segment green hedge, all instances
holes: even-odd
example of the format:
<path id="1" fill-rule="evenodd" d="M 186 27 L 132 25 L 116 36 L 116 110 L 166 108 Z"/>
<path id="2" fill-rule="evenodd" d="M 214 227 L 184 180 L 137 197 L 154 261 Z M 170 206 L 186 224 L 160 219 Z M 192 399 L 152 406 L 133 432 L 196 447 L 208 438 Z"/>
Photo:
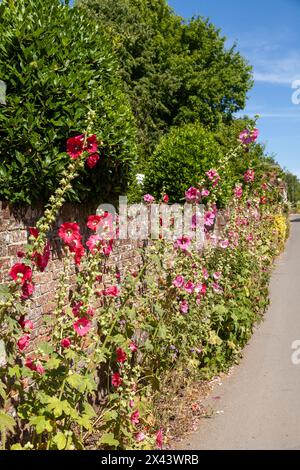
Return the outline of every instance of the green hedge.
<path id="1" fill-rule="evenodd" d="M 69 160 L 65 152 L 66 139 L 70 136 L 80 133 L 86 128 L 86 119 L 89 108 L 97 112 L 97 118 L 92 130 L 104 143 L 100 162 L 94 170 L 85 169 L 85 175 L 77 180 L 69 197 L 73 200 L 95 199 L 100 200 L 110 199 L 126 189 L 130 167 L 136 156 L 135 137 L 135 125 L 130 106 L 119 79 L 117 67 L 108 42 L 100 27 L 85 17 L 83 13 L 58 0 L 19 0 L 15 2 L 4 0 L 0 6 L 0 79 L 7 83 L 7 106 L 0 106 L 0 199 L 30 203 L 47 199 L 57 186 L 60 177 Z"/>

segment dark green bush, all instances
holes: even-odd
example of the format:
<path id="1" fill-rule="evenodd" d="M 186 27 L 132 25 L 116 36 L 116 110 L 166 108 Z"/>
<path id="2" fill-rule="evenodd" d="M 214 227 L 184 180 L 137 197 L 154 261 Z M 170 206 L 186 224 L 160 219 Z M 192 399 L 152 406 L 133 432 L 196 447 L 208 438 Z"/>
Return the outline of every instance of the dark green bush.
<path id="1" fill-rule="evenodd" d="M 184 196 L 186 190 L 191 186 L 197 184 L 209 169 L 217 166 L 222 154 L 220 146 L 215 140 L 213 133 L 205 129 L 199 124 L 188 124 L 181 127 L 176 127 L 172 128 L 168 135 L 163 137 L 154 152 L 147 166 L 144 184 L 144 191 L 152 194 L 158 198 L 165 191 L 170 197 L 170 202 L 180 202 Z"/>
<path id="2" fill-rule="evenodd" d="M 75 182 L 73 191 L 70 195 L 71 200 L 110 199 L 126 189 L 129 170 L 135 156 L 135 124 L 127 98 L 123 91 L 115 61 L 108 43 L 100 27 L 81 12 L 58 0 L 20 0 L 16 2 L 5 0 L 0 4 L 0 79 L 7 83 L 7 106 L 0 106 L 0 198 L 14 202 L 31 202 L 47 199 L 56 187 L 62 172 L 70 160 L 64 151 L 67 137 L 83 132 L 86 127 L 86 118 L 89 109 L 95 110 L 97 117 L 92 130 L 104 143 L 100 162 L 94 170 L 86 169 L 84 175 Z"/>

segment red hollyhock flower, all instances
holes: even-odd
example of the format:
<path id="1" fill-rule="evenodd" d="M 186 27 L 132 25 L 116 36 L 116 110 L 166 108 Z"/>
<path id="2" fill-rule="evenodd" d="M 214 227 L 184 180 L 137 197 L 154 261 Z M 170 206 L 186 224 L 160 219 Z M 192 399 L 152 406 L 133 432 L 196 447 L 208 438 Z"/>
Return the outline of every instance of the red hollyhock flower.
<path id="1" fill-rule="evenodd" d="M 18 251 L 17 253 L 17 257 L 20 258 L 24 258 L 25 256 L 25 252 L 23 251 Z"/>
<path id="2" fill-rule="evenodd" d="M 31 330 L 34 328 L 33 322 L 30 320 L 26 320 L 24 316 L 21 316 L 18 322 L 22 329 L 30 331 Z"/>
<path id="3" fill-rule="evenodd" d="M 75 254 L 74 255 L 75 264 L 78 265 L 80 265 L 82 257 L 84 256 L 85 252 L 85 250 L 81 242 L 81 238 L 77 238 L 79 239 L 74 239 L 69 245 L 70 251 Z"/>
<path id="4" fill-rule="evenodd" d="M 35 371 L 42 375 L 43 374 L 45 373 L 45 369 L 44 368 L 40 362 L 34 362 L 34 359 L 30 357 L 27 357 L 25 361 L 25 366 L 30 369 L 30 370 Z"/>
<path id="5" fill-rule="evenodd" d="M 79 317 L 81 307 L 83 306 L 83 302 L 81 301 L 76 301 L 73 306 L 72 308 L 72 312 L 75 317 Z"/>
<path id="6" fill-rule="evenodd" d="M 169 201 L 169 197 L 166 193 L 163 197 L 163 201 L 164 203 L 168 203 Z"/>
<path id="7" fill-rule="evenodd" d="M 25 334 L 18 340 L 17 345 L 20 351 L 22 351 L 28 347 L 30 343 L 30 336 L 29 334 Z"/>
<path id="8" fill-rule="evenodd" d="M 117 297 L 119 294 L 119 290 L 117 286 L 110 286 L 103 291 L 103 295 L 113 297 Z"/>
<path id="9" fill-rule="evenodd" d="M 71 340 L 68 338 L 64 338 L 60 341 L 62 342 L 60 343 L 63 348 L 65 349 L 69 348 L 71 344 Z"/>
<path id="10" fill-rule="evenodd" d="M 84 318 L 80 318 L 80 319 L 76 321 L 73 325 L 74 329 L 79 336 L 84 336 L 88 333 L 91 328 L 91 323 L 88 319 Z"/>
<path id="11" fill-rule="evenodd" d="M 36 365 L 36 369 L 35 367 L 36 372 L 40 374 L 41 375 L 43 375 L 45 372 L 45 370 L 41 363 L 38 362 Z"/>
<path id="12" fill-rule="evenodd" d="M 46 268 L 48 264 L 50 257 L 50 246 L 49 241 L 45 246 L 43 254 L 41 254 L 37 252 L 33 253 L 32 258 L 33 262 L 37 265 L 41 272 L 43 272 Z"/>
<path id="13" fill-rule="evenodd" d="M 98 215 L 91 215 L 88 217 L 87 226 L 87 227 L 91 229 L 92 230 L 96 231 L 102 219 L 102 216 Z"/>
<path id="14" fill-rule="evenodd" d="M 58 233 L 59 237 L 68 245 L 69 245 L 75 240 L 81 240 L 80 229 L 78 223 L 66 222 L 60 226 Z"/>
<path id="15" fill-rule="evenodd" d="M 22 292 L 21 299 L 25 300 L 27 299 L 33 294 L 34 290 L 34 285 L 32 282 L 28 281 L 26 281 L 22 286 Z"/>
<path id="16" fill-rule="evenodd" d="M 77 135 L 79 136 L 72 137 L 67 140 L 67 152 L 69 156 L 73 159 L 76 159 L 83 153 L 84 149 L 84 135 Z"/>
<path id="17" fill-rule="evenodd" d="M 99 155 L 95 153 L 91 155 L 86 159 L 86 163 L 89 168 L 92 169 L 95 167 L 100 159 Z"/>
<path id="18" fill-rule="evenodd" d="M 92 136 L 88 137 L 86 147 L 83 149 L 85 150 L 89 153 L 92 154 L 97 153 L 98 149 L 97 135 L 90 135 Z"/>
<path id="19" fill-rule="evenodd" d="M 117 362 L 122 363 L 124 363 L 125 362 L 127 358 L 127 354 L 126 353 L 123 349 L 119 347 L 119 348 L 116 349 L 117 358 Z"/>
<path id="20" fill-rule="evenodd" d="M 122 377 L 121 379 L 119 372 L 118 374 L 117 372 L 112 375 L 112 379 L 111 382 L 114 387 L 118 388 L 122 383 Z"/>
<path id="21" fill-rule="evenodd" d="M 23 284 L 28 280 L 30 280 L 32 276 L 32 271 L 30 267 L 23 263 L 16 263 L 11 269 L 9 273 L 10 277 L 15 281 L 19 281 Z"/>
<path id="22" fill-rule="evenodd" d="M 37 239 L 39 235 L 39 230 L 37 228 L 33 227 L 29 227 L 29 231 L 30 235 Z"/>

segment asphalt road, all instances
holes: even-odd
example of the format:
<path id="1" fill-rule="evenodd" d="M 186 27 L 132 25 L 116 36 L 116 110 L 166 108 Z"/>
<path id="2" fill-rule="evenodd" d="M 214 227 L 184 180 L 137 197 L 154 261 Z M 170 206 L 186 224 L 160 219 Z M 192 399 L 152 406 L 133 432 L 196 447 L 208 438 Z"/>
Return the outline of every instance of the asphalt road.
<path id="1" fill-rule="evenodd" d="M 241 363 L 233 369 L 232 373 L 215 386 L 213 391 L 206 401 L 217 413 L 210 418 L 202 418 L 198 430 L 176 448 L 197 450 L 206 449 L 300 449 L 300 216 L 291 216 L 291 235 L 285 251 L 277 261 L 270 288 L 271 304 L 266 314 L 264 322 L 259 325 L 245 350 Z M 295 340 L 299 340 L 298 346 L 299 354 L 291 348 Z M 299 364 L 292 364 L 292 353 Z"/>

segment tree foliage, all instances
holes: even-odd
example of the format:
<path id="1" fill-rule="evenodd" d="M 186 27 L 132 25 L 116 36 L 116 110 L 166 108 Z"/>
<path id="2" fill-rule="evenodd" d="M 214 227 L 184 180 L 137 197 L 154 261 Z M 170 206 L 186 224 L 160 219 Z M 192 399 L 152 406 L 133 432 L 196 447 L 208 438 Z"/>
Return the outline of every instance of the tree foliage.
<path id="1" fill-rule="evenodd" d="M 251 86 L 251 69 L 234 47 L 227 49 L 225 40 L 220 33 L 208 20 L 198 17 L 186 22 L 174 13 L 165 0 L 78 0 L 77 4 L 92 16 L 98 18 L 100 24 L 105 25 L 121 63 L 121 72 L 127 86 L 139 128 L 139 140 L 143 153 L 149 153 L 158 141 L 158 137 L 173 125 L 199 121 L 210 128 L 215 128 L 218 123 L 230 120 L 234 112 L 244 107 L 247 93 Z"/>
<path id="2" fill-rule="evenodd" d="M 88 112 L 92 109 L 97 113 L 92 130 L 103 143 L 100 164 L 92 172 L 86 167 L 84 176 L 75 185 L 70 195 L 71 200 L 81 200 L 89 198 L 105 199 L 125 189 L 130 167 L 135 157 L 135 125 L 129 102 L 123 90 L 123 86 L 117 72 L 116 62 L 101 27 L 77 9 L 71 9 L 68 4 L 57 0 L 19 0 L 15 2 L 4 0 L 0 6 L 0 77 L 7 85 L 6 106 L 0 106 L 0 198 L 16 202 L 30 202 L 47 199 L 56 187 L 70 158 L 65 152 L 66 138 L 85 131 Z"/>

